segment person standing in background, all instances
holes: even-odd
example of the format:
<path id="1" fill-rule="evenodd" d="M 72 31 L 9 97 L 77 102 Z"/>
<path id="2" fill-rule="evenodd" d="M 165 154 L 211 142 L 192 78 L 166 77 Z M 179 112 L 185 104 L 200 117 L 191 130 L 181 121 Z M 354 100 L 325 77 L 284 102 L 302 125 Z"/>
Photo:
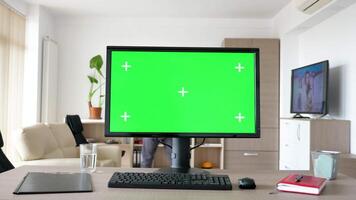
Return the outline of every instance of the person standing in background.
<path id="1" fill-rule="evenodd" d="M 151 168 L 153 163 L 154 155 L 159 144 L 161 142 L 168 145 L 165 144 L 165 149 L 167 157 L 170 163 L 171 163 L 171 155 L 172 151 L 171 147 L 167 146 L 167 145 L 173 146 L 172 145 L 172 138 L 143 138 L 143 144 L 141 158 L 141 167 L 144 168 Z"/>

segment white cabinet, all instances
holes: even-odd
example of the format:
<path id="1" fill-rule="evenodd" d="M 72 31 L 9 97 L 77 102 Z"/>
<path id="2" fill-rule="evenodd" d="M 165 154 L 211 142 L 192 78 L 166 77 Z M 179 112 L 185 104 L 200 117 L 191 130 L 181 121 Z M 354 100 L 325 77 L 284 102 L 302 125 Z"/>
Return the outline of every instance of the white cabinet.
<path id="1" fill-rule="evenodd" d="M 309 154 L 310 150 L 310 121 L 288 120 L 282 120 L 280 124 L 280 164 L 279 166 L 280 170 L 309 170 L 310 160 Z"/>
<path id="2" fill-rule="evenodd" d="M 314 150 L 332 150 L 339 151 L 343 153 L 349 153 L 350 125 L 350 121 L 340 120 L 307 119 L 281 119 L 280 123 L 279 152 L 279 170 L 309 170 L 311 166 L 311 157 L 310 152 Z"/>

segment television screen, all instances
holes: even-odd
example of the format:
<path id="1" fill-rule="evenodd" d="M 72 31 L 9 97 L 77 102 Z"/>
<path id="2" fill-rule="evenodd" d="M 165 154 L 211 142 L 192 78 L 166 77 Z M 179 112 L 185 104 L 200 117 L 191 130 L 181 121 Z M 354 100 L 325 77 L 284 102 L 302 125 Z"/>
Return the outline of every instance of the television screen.
<path id="1" fill-rule="evenodd" d="M 292 86 L 291 109 L 291 113 L 321 114 L 327 114 L 327 93 L 328 71 L 329 66 L 328 61 L 324 61 L 292 70 Z"/>
<path id="2" fill-rule="evenodd" d="M 125 47 L 108 47 L 107 67 L 106 118 L 107 123 L 106 136 L 122 136 L 126 134 L 132 136 L 152 136 L 152 134 L 167 136 L 217 136 L 222 137 L 243 135 L 254 137 L 258 136 L 259 126 L 258 94 L 258 49 L 192 48 Z"/>

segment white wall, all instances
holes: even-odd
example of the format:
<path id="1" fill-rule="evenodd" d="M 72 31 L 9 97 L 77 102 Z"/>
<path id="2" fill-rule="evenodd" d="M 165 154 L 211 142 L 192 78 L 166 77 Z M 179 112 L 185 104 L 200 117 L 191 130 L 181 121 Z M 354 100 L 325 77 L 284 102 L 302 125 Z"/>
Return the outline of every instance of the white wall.
<path id="1" fill-rule="evenodd" d="M 26 15 L 26 56 L 24 78 L 24 90 L 23 113 L 23 125 L 26 126 L 39 122 L 40 118 L 41 80 L 42 56 L 42 41 L 45 36 L 50 36 L 51 38 L 55 38 L 54 33 L 54 22 L 53 18 L 47 9 L 41 6 L 37 5 L 29 5 Z"/>
<path id="2" fill-rule="evenodd" d="M 290 4 L 283 9 L 274 19 L 274 27 L 275 33 L 279 35 L 281 40 L 281 65 L 280 74 L 281 78 L 280 95 L 280 117 L 291 117 L 290 110 L 290 85 L 291 69 L 305 65 L 328 59 L 330 61 L 329 102 L 329 113 L 332 118 L 351 120 L 351 152 L 356 154 L 356 133 L 355 129 L 356 111 L 354 104 L 356 96 L 353 88 L 356 86 L 352 79 L 356 72 L 356 59 L 355 55 L 356 49 L 356 28 L 355 24 L 356 14 L 356 8 L 355 1 L 345 0 L 336 0 L 316 14 L 308 16 L 302 14 L 298 14 L 295 7 Z"/>
<path id="3" fill-rule="evenodd" d="M 290 110 L 290 99 L 291 89 L 290 85 L 291 73 L 291 69 L 299 66 L 299 34 L 292 32 L 282 35 L 280 39 L 280 118 L 286 118 L 291 117 Z"/>
<path id="4" fill-rule="evenodd" d="M 65 115 L 77 113 L 83 118 L 88 118 L 88 114 L 87 95 L 89 87 L 89 83 L 86 76 L 90 71 L 88 66 L 90 57 L 100 53 L 105 58 L 106 45 L 110 45 L 171 46 L 206 46 L 217 47 L 221 46 L 224 38 L 229 37 L 272 37 L 272 26 L 270 20 L 261 20 L 211 19 L 148 19 L 138 18 L 134 19 L 102 18 L 93 17 L 91 18 L 81 18 L 59 18 L 56 22 L 56 34 L 59 45 L 59 78 L 58 93 L 57 120 L 62 122 Z"/>
<path id="5" fill-rule="evenodd" d="M 355 83 L 356 74 L 356 5 L 354 5 L 303 33 L 299 37 L 299 48 L 300 64 L 302 65 L 328 59 L 330 62 L 330 100 L 330 114 L 332 117 L 351 120 L 351 128 L 352 132 L 351 139 L 351 143 L 352 153 L 356 153 L 356 91 L 356 81 Z"/>
<path id="6" fill-rule="evenodd" d="M 51 39 L 55 41 L 56 40 L 54 23 L 54 19 L 50 12 L 45 7 L 41 6 L 40 6 L 39 19 L 39 36 L 38 34 L 39 42 L 39 48 L 38 50 L 39 54 L 38 61 L 39 59 L 38 66 L 38 80 L 37 91 L 38 89 L 37 98 L 36 122 L 40 121 L 41 117 L 41 115 L 40 117 L 41 111 L 40 112 L 42 101 L 41 103 L 42 95 L 42 77 L 43 65 L 42 61 L 43 53 L 43 41 L 45 37 L 49 37 Z M 54 93 L 57 94 L 57 92 Z M 56 78 L 55 81 L 57 80 Z"/>
<path id="7" fill-rule="evenodd" d="M 281 43 L 281 52 L 280 75 L 280 117 L 291 117 L 290 110 L 290 84 L 291 70 L 301 66 L 300 53 L 301 48 L 299 44 L 300 36 L 302 33 L 312 28 L 317 26 L 324 21 L 326 21 L 333 16 L 356 2 L 353 0 L 335 0 L 317 12 L 311 15 L 304 14 L 297 9 L 293 1 L 283 8 L 273 19 L 273 25 L 274 34 L 279 36 Z"/>

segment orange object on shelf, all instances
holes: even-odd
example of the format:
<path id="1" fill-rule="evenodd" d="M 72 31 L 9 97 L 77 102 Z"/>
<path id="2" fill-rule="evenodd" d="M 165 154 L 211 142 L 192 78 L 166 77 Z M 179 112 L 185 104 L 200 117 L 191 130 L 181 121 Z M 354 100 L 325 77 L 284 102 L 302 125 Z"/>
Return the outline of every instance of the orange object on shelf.
<path id="1" fill-rule="evenodd" d="M 211 162 L 209 161 L 205 161 L 201 163 L 201 168 L 206 169 L 212 169 L 214 166 L 215 165 Z"/>

